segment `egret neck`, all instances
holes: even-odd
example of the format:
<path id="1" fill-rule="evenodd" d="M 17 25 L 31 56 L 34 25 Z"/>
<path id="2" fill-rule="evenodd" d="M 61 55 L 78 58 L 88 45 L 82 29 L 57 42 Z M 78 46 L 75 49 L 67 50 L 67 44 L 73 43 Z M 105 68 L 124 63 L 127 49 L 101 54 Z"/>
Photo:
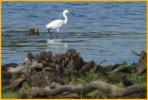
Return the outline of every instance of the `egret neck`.
<path id="1" fill-rule="evenodd" d="M 63 13 L 64 19 L 64 24 L 67 24 L 68 19 L 66 13 L 65 12 Z"/>

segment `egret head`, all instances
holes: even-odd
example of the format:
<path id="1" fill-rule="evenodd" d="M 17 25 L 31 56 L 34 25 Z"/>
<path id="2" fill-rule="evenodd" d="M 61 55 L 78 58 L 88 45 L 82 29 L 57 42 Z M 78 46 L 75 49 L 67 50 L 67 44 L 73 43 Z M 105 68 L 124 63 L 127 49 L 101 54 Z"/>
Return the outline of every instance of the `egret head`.
<path id="1" fill-rule="evenodd" d="M 69 10 L 64 10 L 63 13 L 68 14 L 69 14 Z"/>

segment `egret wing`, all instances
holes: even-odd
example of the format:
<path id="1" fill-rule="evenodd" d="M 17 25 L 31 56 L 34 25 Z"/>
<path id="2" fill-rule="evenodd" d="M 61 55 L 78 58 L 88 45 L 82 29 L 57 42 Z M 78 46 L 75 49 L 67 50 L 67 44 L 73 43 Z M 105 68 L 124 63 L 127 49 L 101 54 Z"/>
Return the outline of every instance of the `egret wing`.
<path id="1" fill-rule="evenodd" d="M 46 25 L 47 28 L 54 29 L 60 28 L 63 24 L 64 23 L 63 20 L 59 19 L 55 20 Z"/>

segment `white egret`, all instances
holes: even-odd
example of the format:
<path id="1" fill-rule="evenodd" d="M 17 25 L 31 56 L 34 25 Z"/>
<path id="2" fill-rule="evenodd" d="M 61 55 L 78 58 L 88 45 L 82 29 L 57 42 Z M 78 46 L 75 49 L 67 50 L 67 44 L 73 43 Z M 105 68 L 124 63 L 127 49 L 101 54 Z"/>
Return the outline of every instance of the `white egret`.
<path id="1" fill-rule="evenodd" d="M 48 30 L 49 33 L 51 29 L 52 30 L 56 29 L 57 33 L 57 39 L 58 37 L 58 33 L 60 28 L 65 24 L 67 24 L 68 20 L 67 14 L 69 14 L 69 10 L 64 10 L 63 13 L 64 20 L 62 19 L 57 19 L 53 21 L 52 21 L 46 25 L 46 27 Z"/>

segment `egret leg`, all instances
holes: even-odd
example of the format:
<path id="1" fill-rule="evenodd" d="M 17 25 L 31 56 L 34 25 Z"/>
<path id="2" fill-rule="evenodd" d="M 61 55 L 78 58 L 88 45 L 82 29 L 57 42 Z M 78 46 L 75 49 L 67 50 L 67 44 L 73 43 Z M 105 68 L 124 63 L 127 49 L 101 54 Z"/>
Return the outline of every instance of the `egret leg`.
<path id="1" fill-rule="evenodd" d="M 59 29 L 57 29 L 57 34 L 56 38 L 58 39 L 58 35 Z"/>
<path id="2" fill-rule="evenodd" d="M 50 29 L 48 29 L 48 33 L 50 33 Z"/>
<path id="3" fill-rule="evenodd" d="M 49 32 L 52 38 L 53 36 L 53 35 L 51 31 L 50 30 L 52 29 L 48 29 L 48 34 Z"/>

